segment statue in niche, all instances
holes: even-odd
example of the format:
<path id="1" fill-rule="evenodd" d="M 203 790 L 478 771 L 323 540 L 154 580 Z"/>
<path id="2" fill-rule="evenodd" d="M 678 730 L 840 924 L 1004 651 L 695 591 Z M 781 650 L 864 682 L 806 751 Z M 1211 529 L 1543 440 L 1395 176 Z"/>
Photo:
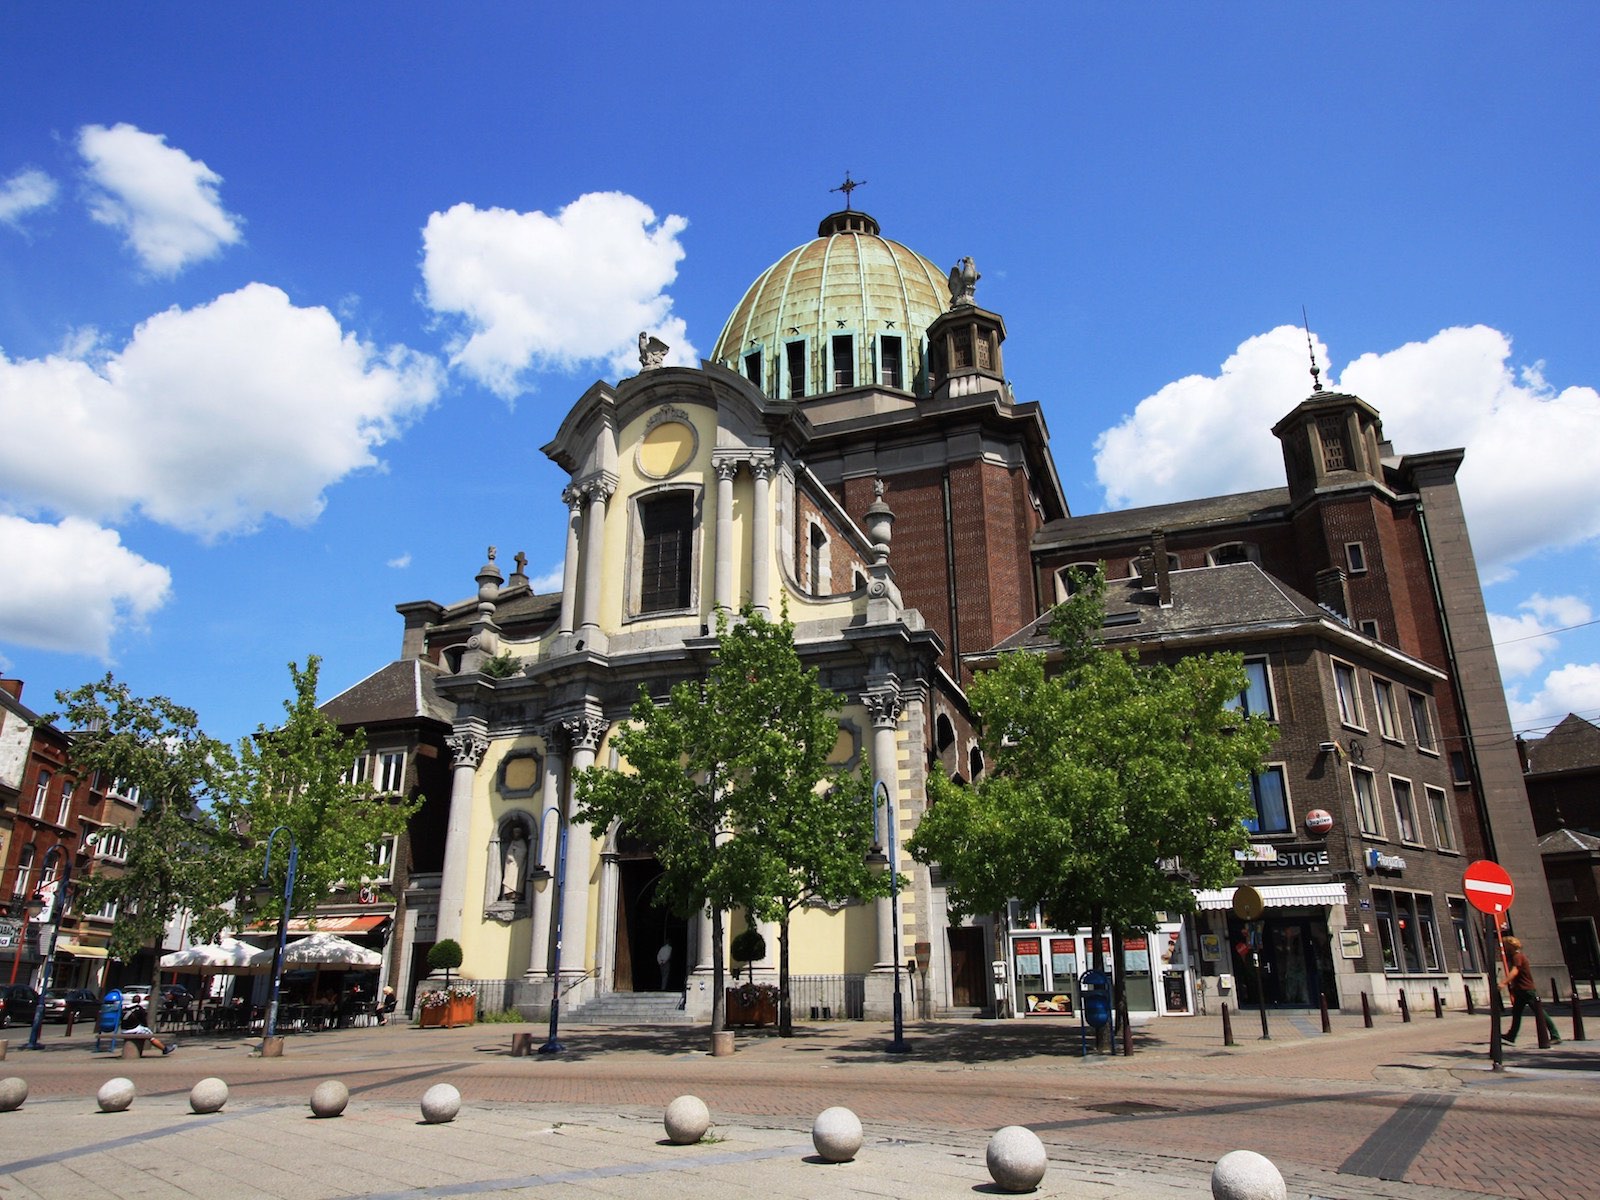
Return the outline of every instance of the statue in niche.
<path id="1" fill-rule="evenodd" d="M 981 277 L 971 257 L 967 256 L 961 259 L 950 271 L 948 281 L 949 290 L 951 295 L 951 307 L 975 305 L 975 290 L 977 283 Z"/>
<path id="2" fill-rule="evenodd" d="M 514 902 L 521 899 L 525 879 L 528 848 L 525 832 L 520 824 L 510 824 L 503 832 L 502 873 L 500 899 Z"/>

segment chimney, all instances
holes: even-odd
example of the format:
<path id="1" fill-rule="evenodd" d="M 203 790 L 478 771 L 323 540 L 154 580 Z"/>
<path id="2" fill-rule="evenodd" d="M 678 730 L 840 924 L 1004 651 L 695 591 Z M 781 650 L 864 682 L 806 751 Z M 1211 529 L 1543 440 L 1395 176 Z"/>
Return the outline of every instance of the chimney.
<path id="1" fill-rule="evenodd" d="M 14 699 L 20 702 L 24 684 L 22 680 L 11 678 L 0 678 L 0 688 Z"/>
<path id="2" fill-rule="evenodd" d="M 1341 617 L 1349 619 L 1349 603 L 1345 572 L 1342 567 L 1333 566 L 1317 572 L 1315 579 L 1316 599 L 1318 603 L 1335 612 Z"/>
<path id="3" fill-rule="evenodd" d="M 1155 582 L 1159 607 L 1171 607 L 1172 601 L 1169 560 L 1164 529 L 1157 529 L 1152 532 L 1152 555 L 1154 564 Z"/>

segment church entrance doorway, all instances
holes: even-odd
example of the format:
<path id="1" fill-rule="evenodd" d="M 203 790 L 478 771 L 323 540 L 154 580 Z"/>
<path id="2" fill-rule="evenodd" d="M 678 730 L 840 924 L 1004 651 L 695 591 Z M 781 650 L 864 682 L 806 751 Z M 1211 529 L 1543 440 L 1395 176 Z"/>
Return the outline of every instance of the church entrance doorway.
<path id="1" fill-rule="evenodd" d="M 657 903 L 662 874 L 659 862 L 651 855 L 620 857 L 618 864 L 619 913 L 613 987 L 618 992 L 675 992 L 683 990 L 689 955 L 687 921 Z M 664 968 L 661 964 L 662 949 L 672 947 Z"/>

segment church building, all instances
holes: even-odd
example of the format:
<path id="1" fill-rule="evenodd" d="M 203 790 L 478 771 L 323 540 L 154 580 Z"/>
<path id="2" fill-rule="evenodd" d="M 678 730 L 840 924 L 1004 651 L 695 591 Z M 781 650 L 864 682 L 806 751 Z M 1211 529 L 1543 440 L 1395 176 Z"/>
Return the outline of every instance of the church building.
<path id="1" fill-rule="evenodd" d="M 1512 744 L 1453 478 L 1460 452 L 1392 458 L 1373 410 L 1357 398 L 1317 392 L 1280 423 L 1289 487 L 1138 512 L 1075 518 L 1068 512 L 1039 405 L 1016 399 L 1003 368 L 1004 319 L 977 301 L 978 272 L 969 258 L 947 270 L 881 233 L 874 218 L 847 206 L 758 276 L 734 306 L 709 358 L 694 369 L 662 366 L 667 346 L 642 333 L 638 374 L 587 389 L 542 450 L 567 473 L 565 574 L 559 594 L 534 594 L 519 553 L 509 574 L 491 547 L 465 600 L 405 602 L 399 658 L 323 706 L 340 726 L 366 728 L 372 755 L 394 766 L 393 788 L 427 800 L 392 854 L 386 979 L 409 1002 L 437 940 L 461 942 L 464 975 L 503 986 L 503 1003 L 534 1011 L 559 989 L 563 1011 L 596 1018 L 626 1002 L 640 1019 L 710 1014 L 710 915 L 677 916 L 651 902 L 659 870 L 650 849 L 621 828 L 593 829 L 574 820 L 574 776 L 593 765 L 617 766 L 610 739 L 644 686 L 655 696 L 707 669 L 718 611 L 788 612 L 801 656 L 843 698 L 834 761 L 866 769 L 892 805 L 887 852 L 904 882 L 897 900 L 807 908 L 792 923 L 797 1015 L 887 1016 L 896 964 L 912 964 L 913 1013 L 935 1015 L 995 1007 L 994 964 L 1008 963 L 1000 1007 L 1024 1013 L 1015 947 L 1025 915 L 997 914 L 950 926 L 939 875 L 902 850 L 924 811 L 931 772 L 971 781 L 985 770 L 963 688 L 999 646 L 1025 643 L 1074 563 L 1104 561 L 1112 578 L 1176 580 L 1246 565 L 1263 584 L 1179 583 L 1207 627 L 1230 627 L 1229 604 L 1282 598 L 1278 613 L 1318 646 L 1329 671 L 1376 662 L 1398 697 L 1423 696 L 1435 743 L 1407 740 L 1418 804 L 1443 796 L 1449 845 L 1429 843 L 1428 895 L 1442 924 L 1455 857 L 1482 850 L 1503 806 L 1527 811 L 1514 752 L 1488 754 L 1483 744 Z M 1470 963 L 1460 953 L 1410 958 L 1395 944 L 1386 968 L 1368 893 L 1330 872 L 1295 914 L 1308 947 L 1365 924 L 1360 969 L 1461 980 Z M 1356 726 L 1331 711 L 1296 710 L 1297 738 L 1344 747 L 1317 766 L 1322 808 L 1361 785 L 1349 771 Z M 1175 921 L 1151 1007 L 1185 1012 L 1199 977 L 1203 925 Z M 1289 786 L 1263 842 L 1297 840 L 1307 807 Z M 1357 824 L 1338 870 L 1355 871 L 1356 850 L 1393 848 Z M 756 978 L 775 976 L 776 929 L 764 928 L 770 959 L 754 964 Z M 1513 825 L 1494 843 L 1503 854 L 1529 832 Z M 1538 929 L 1520 930 L 1539 964 Z"/>

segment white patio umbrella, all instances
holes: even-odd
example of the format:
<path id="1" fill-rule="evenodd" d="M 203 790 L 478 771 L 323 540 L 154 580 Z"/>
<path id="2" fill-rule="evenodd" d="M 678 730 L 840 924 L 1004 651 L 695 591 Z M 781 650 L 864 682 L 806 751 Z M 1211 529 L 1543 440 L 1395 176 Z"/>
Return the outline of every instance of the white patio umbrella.
<path id="1" fill-rule="evenodd" d="M 228 937 L 222 937 L 218 942 L 193 946 L 161 956 L 160 965 L 162 970 L 197 971 L 203 974 L 253 974 L 266 970 L 270 965 L 270 956 L 265 964 L 258 962 L 260 951 L 256 946 Z"/>
<path id="2" fill-rule="evenodd" d="M 360 968 L 376 968 L 382 964 L 382 955 L 341 937 L 330 933 L 314 933 L 286 945 L 282 961 L 285 966 L 340 966 Z M 252 962 L 257 963 L 264 969 L 270 969 L 273 952 L 270 946 L 256 952 Z"/>

